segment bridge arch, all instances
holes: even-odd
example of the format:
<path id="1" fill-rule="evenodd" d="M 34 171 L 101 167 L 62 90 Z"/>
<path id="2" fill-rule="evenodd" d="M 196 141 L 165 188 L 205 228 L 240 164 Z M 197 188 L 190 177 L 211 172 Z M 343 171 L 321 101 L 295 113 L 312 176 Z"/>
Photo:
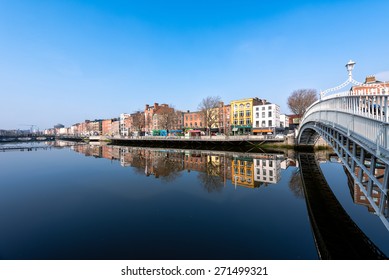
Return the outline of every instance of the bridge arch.
<path id="1" fill-rule="evenodd" d="M 316 127 L 316 123 L 312 122 L 314 123 L 306 123 L 300 130 L 298 141 L 299 144 L 308 145 L 314 145 L 320 137 L 321 136 L 320 132 Z"/>

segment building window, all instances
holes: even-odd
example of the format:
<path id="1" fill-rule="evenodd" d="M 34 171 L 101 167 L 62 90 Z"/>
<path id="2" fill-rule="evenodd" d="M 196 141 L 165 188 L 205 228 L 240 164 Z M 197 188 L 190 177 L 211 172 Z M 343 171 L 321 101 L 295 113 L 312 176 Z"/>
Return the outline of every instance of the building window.
<path id="1" fill-rule="evenodd" d="M 246 125 L 250 125 L 250 120 L 248 118 L 246 121 Z"/>
<path id="2" fill-rule="evenodd" d="M 250 103 L 247 103 L 246 106 L 246 108 L 249 108 L 250 107 Z"/>
<path id="3" fill-rule="evenodd" d="M 266 110 L 265 109 L 265 107 L 262 107 L 262 111 Z"/>
<path id="4" fill-rule="evenodd" d="M 259 111 L 259 107 L 256 107 L 256 111 Z"/>
<path id="5" fill-rule="evenodd" d="M 250 110 L 246 110 L 246 117 L 250 117 L 251 113 L 250 115 Z"/>
<path id="6" fill-rule="evenodd" d="M 268 109 L 271 110 L 273 108 L 270 106 L 268 106 Z"/>
<path id="7" fill-rule="evenodd" d="M 268 117 L 272 117 L 272 112 L 270 110 L 268 113 Z"/>
<path id="8" fill-rule="evenodd" d="M 256 127 L 259 127 L 259 121 L 256 121 Z"/>
<path id="9" fill-rule="evenodd" d="M 262 118 L 265 118 L 265 112 L 262 112 Z"/>
<path id="10" fill-rule="evenodd" d="M 267 126 L 271 127 L 272 125 L 272 120 L 269 120 L 268 123 L 269 125 Z"/>
<path id="11" fill-rule="evenodd" d="M 244 121 L 242 120 L 240 120 L 240 125 L 243 125 L 244 123 Z"/>
<path id="12" fill-rule="evenodd" d="M 262 127 L 265 127 L 266 125 L 264 119 L 262 122 Z"/>

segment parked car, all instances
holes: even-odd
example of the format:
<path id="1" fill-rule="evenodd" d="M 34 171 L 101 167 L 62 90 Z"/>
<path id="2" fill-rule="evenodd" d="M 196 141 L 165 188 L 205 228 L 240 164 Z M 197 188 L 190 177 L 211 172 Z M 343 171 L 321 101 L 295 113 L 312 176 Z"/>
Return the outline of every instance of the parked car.
<path id="1" fill-rule="evenodd" d="M 286 137 L 282 134 L 276 134 L 274 138 L 277 139 L 283 139 Z"/>

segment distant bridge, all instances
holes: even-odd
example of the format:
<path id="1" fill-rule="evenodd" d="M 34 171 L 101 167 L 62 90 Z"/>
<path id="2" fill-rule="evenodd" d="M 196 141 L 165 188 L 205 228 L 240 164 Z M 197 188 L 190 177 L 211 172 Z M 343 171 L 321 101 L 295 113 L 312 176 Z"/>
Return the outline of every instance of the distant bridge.
<path id="1" fill-rule="evenodd" d="M 26 135 L 21 136 L 17 135 L 0 135 L 0 143 L 7 142 L 21 142 L 40 141 L 50 141 L 55 140 L 55 136 L 51 135 L 30 135 L 26 136 Z"/>
<path id="2" fill-rule="evenodd" d="M 49 150 L 53 147 L 47 146 L 17 146 L 19 145 L 14 146 L 10 146 L 8 145 L 4 146 L 0 145 L 0 152 L 18 151 L 32 151 L 45 150 Z"/>

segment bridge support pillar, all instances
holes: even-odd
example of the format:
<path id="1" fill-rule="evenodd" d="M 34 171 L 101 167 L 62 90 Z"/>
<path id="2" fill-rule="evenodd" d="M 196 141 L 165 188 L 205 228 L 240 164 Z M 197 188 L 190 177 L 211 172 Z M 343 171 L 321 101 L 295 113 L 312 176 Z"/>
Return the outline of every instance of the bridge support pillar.
<path id="1" fill-rule="evenodd" d="M 354 141 L 352 144 L 352 149 L 353 157 L 351 161 L 351 169 L 354 174 L 355 172 L 355 160 L 357 157 L 357 153 L 356 144 Z"/>
<path id="2" fill-rule="evenodd" d="M 361 149 L 360 160 L 360 162 L 363 166 L 365 159 L 365 153 L 364 149 Z M 363 170 L 361 167 L 359 170 L 358 177 L 358 179 L 361 183 L 363 180 Z"/>
<path id="3" fill-rule="evenodd" d="M 376 157 L 372 155 L 371 157 L 370 164 L 370 169 L 369 171 L 371 176 L 369 176 L 367 189 L 367 193 L 371 196 L 372 194 L 373 184 L 373 180 L 370 178 L 373 178 L 375 174 L 376 162 Z"/>

